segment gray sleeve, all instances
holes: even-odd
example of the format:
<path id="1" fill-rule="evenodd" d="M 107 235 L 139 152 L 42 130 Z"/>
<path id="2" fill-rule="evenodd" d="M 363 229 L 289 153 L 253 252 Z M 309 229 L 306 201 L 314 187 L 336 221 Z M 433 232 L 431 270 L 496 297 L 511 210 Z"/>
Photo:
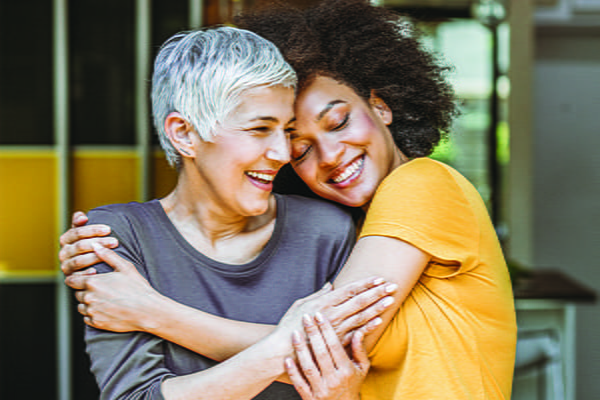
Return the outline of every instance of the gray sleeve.
<path id="1" fill-rule="evenodd" d="M 352 250 L 356 242 L 356 228 L 350 217 L 348 217 L 345 231 L 341 241 L 333 258 L 330 264 L 330 272 L 327 281 L 332 282 L 337 276 L 342 269 Z"/>
<path id="2" fill-rule="evenodd" d="M 141 332 L 127 333 L 115 333 L 86 327 L 85 336 L 86 350 L 90 357 L 92 371 L 100 388 L 100 400 L 106 400 L 127 399 L 164 400 L 160 389 L 162 380 L 175 375 L 165 367 L 163 339 Z M 146 275 L 145 271 L 140 267 L 141 255 L 136 253 L 135 235 L 128 221 L 123 215 L 105 210 L 96 210 L 89 213 L 90 223 L 103 223 L 111 226 L 114 235 L 118 237 L 121 245 L 115 250 L 122 256 L 135 264 L 142 274 Z M 98 264 L 98 271 L 111 271 L 111 267 L 105 264 Z"/>

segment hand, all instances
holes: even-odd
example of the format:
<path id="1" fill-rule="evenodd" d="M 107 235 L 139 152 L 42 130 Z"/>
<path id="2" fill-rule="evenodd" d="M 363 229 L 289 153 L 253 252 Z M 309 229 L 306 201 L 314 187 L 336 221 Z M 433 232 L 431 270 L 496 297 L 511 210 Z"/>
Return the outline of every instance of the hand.
<path id="1" fill-rule="evenodd" d="M 118 332 L 141 331 L 147 331 L 154 327 L 153 322 L 153 311 L 159 307 L 163 297 L 153 289 L 132 263 L 128 262 L 113 251 L 98 245 L 94 244 L 95 253 L 99 259 L 111 265 L 116 271 L 98 275 L 94 272 L 82 271 L 75 272 L 65 279 L 65 284 L 76 290 L 75 295 L 78 302 L 78 312 L 83 315 L 86 324 L 95 328 Z"/>
<path id="2" fill-rule="evenodd" d="M 93 251 L 92 244 L 96 243 L 108 248 L 116 248 L 118 245 L 118 239 L 111 237 L 106 237 L 111 231 L 110 227 L 106 225 L 85 225 L 88 221 L 87 216 L 82 212 L 75 212 L 72 217 L 72 221 L 71 228 L 60 237 L 60 241 L 61 249 L 59 253 L 59 258 L 61 262 L 61 269 L 66 276 L 70 275 L 74 272 L 98 263 L 102 261 Z M 92 268 L 90 272 L 95 272 Z"/>
<path id="3" fill-rule="evenodd" d="M 306 314 L 313 315 L 318 312 L 324 315 L 330 322 L 344 346 L 350 342 L 353 330 L 360 329 L 364 336 L 375 330 L 382 320 L 378 317 L 395 301 L 390 295 L 396 290 L 397 285 L 386 283 L 382 278 L 369 278 L 350 283 L 334 290 L 328 284 L 319 291 L 305 298 L 297 300 L 286 313 L 278 325 L 278 330 L 290 332 L 301 329 L 301 317 Z"/>
<path id="4" fill-rule="evenodd" d="M 304 329 L 309 342 L 307 343 L 298 332 L 294 332 L 293 339 L 293 345 L 297 359 L 296 363 L 291 357 L 285 360 L 286 371 L 303 400 L 356 400 L 360 398 L 359 391 L 370 367 L 370 363 L 363 342 L 364 335 L 359 331 L 354 333 L 351 342 L 351 358 L 349 357 L 328 320 L 322 315 L 318 313 L 313 318 L 307 315 L 304 318 Z"/>

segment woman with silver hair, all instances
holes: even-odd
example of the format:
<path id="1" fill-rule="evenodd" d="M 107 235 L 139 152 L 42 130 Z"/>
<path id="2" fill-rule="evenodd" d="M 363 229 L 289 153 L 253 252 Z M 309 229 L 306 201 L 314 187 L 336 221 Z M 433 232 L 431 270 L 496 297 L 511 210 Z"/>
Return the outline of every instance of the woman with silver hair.
<path id="1" fill-rule="evenodd" d="M 94 209 L 88 214 L 91 223 L 110 225 L 120 245 L 115 252 L 136 266 L 146 280 L 140 285 L 193 309 L 200 309 L 212 314 L 215 320 L 225 317 L 256 324 L 279 324 L 274 332 L 235 356 L 212 353 L 208 335 L 206 357 L 151 334 L 138 332 L 107 332 L 89 318 L 93 313 L 93 299 L 78 296 L 80 312 L 87 318 L 85 341 L 102 399 L 217 399 L 299 399 L 292 385 L 271 382 L 284 373 L 284 358 L 292 354 L 292 332 L 301 330 L 301 317 L 319 308 L 331 320 L 340 336 L 353 336 L 352 346 L 358 358 L 368 363 L 361 351 L 362 332 L 370 330 L 365 323 L 378 315 L 391 300 L 380 300 L 394 290 L 378 279 L 367 279 L 338 290 L 320 289 L 337 274 L 354 242 L 354 227 L 350 217 L 340 209 L 325 202 L 293 196 L 274 195 L 271 191 L 275 174 L 290 159 L 288 132 L 293 122 L 293 106 L 296 75 L 273 44 L 250 32 L 227 27 L 177 34 L 165 43 L 156 59 L 152 85 L 153 114 L 162 145 L 170 163 L 178 169 L 178 183 L 167 197 L 143 203 L 115 204 Z M 316 314 L 321 329 L 308 335 L 321 343 L 337 343 L 337 337 L 324 315 Z M 93 272 L 112 272 L 107 264 L 97 264 Z M 299 301 L 286 313 L 293 301 L 316 292 L 309 300 Z M 103 273 L 96 278 L 111 280 L 112 273 Z M 332 351 L 345 352 L 340 345 Z M 230 358 L 222 364 L 212 361 Z M 352 333 L 362 325 L 361 333 Z M 250 337 L 248 345 L 257 341 Z"/>

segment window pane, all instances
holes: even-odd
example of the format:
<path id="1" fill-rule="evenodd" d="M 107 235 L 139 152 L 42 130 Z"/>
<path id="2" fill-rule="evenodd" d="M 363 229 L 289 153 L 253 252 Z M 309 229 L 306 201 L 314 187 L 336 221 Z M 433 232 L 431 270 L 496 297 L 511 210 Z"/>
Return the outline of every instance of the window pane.
<path id="1" fill-rule="evenodd" d="M 159 50 L 161 45 L 170 37 L 178 32 L 188 30 L 189 26 L 188 22 L 189 18 L 189 0 L 172 0 L 168 2 L 163 0 L 154 0 L 152 6 L 152 40 L 151 61 L 152 65 L 155 57 Z M 158 136 L 151 120 L 152 132 L 152 144 L 159 146 Z M 150 83 L 151 75 L 148 80 Z M 153 68 L 150 69 L 152 74 Z"/>
<path id="2" fill-rule="evenodd" d="M 52 90 L 52 2 L 45 0 L 33 0 L 29 1 L 0 1 L 0 145 L 9 144 L 53 144 Z"/>
<path id="3" fill-rule="evenodd" d="M 74 144 L 131 144 L 135 143 L 134 118 L 134 0 L 78 0 L 69 2 L 70 40 L 71 111 L 71 133 Z"/>

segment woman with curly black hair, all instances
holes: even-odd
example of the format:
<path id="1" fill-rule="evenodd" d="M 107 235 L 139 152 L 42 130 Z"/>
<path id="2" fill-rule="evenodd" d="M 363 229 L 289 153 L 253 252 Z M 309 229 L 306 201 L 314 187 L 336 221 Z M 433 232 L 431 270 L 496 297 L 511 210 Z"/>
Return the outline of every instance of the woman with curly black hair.
<path id="1" fill-rule="evenodd" d="M 364 208 L 366 214 L 358 242 L 345 267 L 335 281 L 336 286 L 374 272 L 398 284 L 397 308 L 386 312 L 379 330 L 365 339 L 372 365 L 361 392 L 363 399 L 509 399 L 513 373 L 516 326 L 511 284 L 500 246 L 483 201 L 472 185 L 454 169 L 427 157 L 448 130 L 456 111 L 453 92 L 443 77 L 445 70 L 419 45 L 417 33 L 394 13 L 359 0 L 330 0 L 302 13 L 282 7 L 240 18 L 241 26 L 253 31 L 275 43 L 298 74 L 299 86 L 296 101 L 296 127 L 292 137 L 292 168 L 316 195 L 348 206 Z M 310 383 L 298 377 L 301 386 Z"/>
<path id="2" fill-rule="evenodd" d="M 473 186 L 457 170 L 427 157 L 447 132 L 456 113 L 453 91 L 443 78 L 445 70 L 419 45 L 417 33 L 388 10 L 374 7 L 364 0 L 326 0 L 304 12 L 286 7 L 272 8 L 240 17 L 240 25 L 274 42 L 298 73 L 295 131 L 291 134 L 292 168 L 312 192 L 324 198 L 365 211 L 358 242 L 334 283 L 334 287 L 375 274 L 397 284 L 396 303 L 382 315 L 382 323 L 364 340 L 372 365 L 360 391 L 361 399 L 510 399 L 516 337 L 516 325 L 511 284 L 500 246 L 484 203 Z M 339 386 L 353 386 L 364 377 L 364 371 L 336 371 L 336 359 L 325 350 L 296 341 L 298 361 L 287 363 L 289 373 L 303 399 L 325 399 L 339 395 Z M 179 328 L 188 332 L 201 329 L 203 316 L 188 317 Z M 202 343 L 193 343 L 179 343 L 202 352 Z M 345 393 L 352 399 L 357 393 Z"/>

